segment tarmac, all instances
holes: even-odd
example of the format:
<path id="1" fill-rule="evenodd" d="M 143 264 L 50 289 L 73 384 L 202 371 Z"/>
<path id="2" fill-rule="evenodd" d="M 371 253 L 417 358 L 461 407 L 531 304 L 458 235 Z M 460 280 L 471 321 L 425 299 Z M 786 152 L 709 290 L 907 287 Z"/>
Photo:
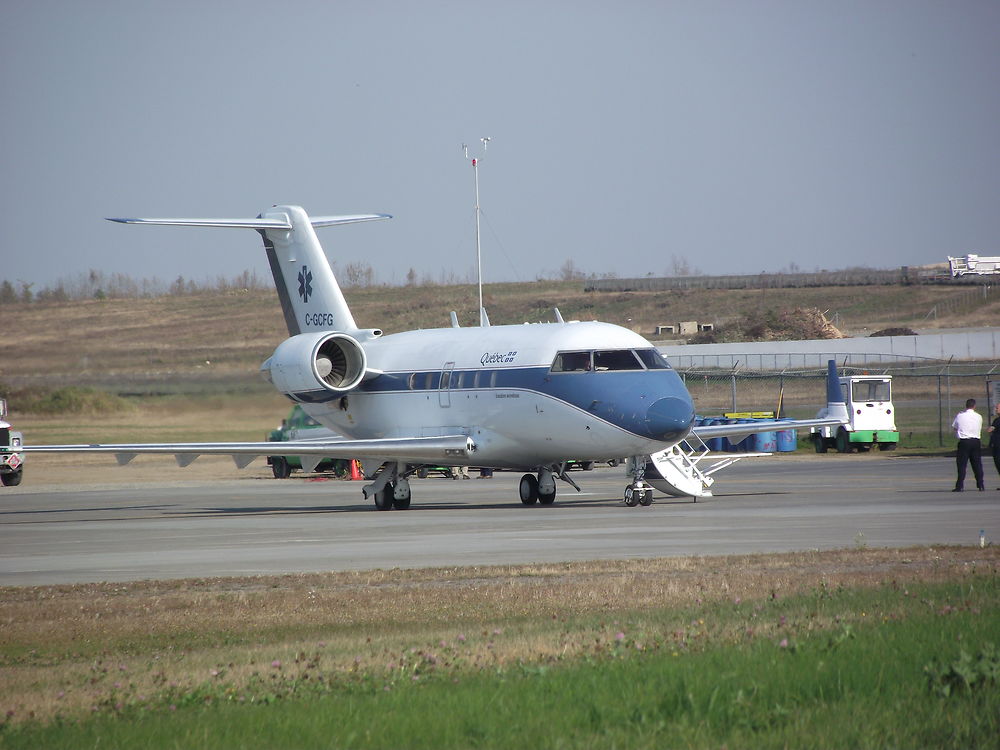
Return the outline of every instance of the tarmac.
<path id="1" fill-rule="evenodd" d="M 108 482 L 118 469 L 110 467 L 99 484 L 45 485 L 43 477 L 29 475 L 19 488 L 0 488 L 0 586 L 31 586 L 88 582 L 268 575 L 304 572 L 506 564 L 777 552 L 843 548 L 981 544 L 1000 540 L 1000 484 L 992 466 L 985 466 L 988 491 L 953 493 L 954 459 L 881 455 L 780 455 L 746 460 L 715 475 L 714 497 L 697 500 L 656 496 L 653 506 L 629 508 L 621 500 L 626 481 L 621 467 L 573 473 L 582 493 L 560 482 L 554 506 L 523 506 L 517 498 L 518 474 L 498 473 L 491 479 L 454 480 L 434 477 L 410 482 L 414 499 L 410 510 L 379 512 L 361 493 L 362 482 L 304 477 L 276 480 L 259 471 L 242 478 L 184 480 L 182 469 L 163 469 L 160 480 L 129 483 L 128 466 L 120 470 L 124 479 Z"/>

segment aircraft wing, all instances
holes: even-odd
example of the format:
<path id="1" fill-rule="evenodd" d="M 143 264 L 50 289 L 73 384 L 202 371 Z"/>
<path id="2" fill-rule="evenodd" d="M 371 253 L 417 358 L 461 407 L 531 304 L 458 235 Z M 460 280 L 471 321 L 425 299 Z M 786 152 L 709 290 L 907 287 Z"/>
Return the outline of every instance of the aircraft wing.
<path id="1" fill-rule="evenodd" d="M 466 458 L 476 451 L 476 445 L 468 435 L 453 436 L 373 439 L 369 440 L 309 440 L 274 442 L 161 443 L 52 445 L 22 445 L 17 451 L 27 453 L 114 453 L 120 465 L 126 465 L 138 454 L 173 454 L 180 465 L 185 467 L 201 455 L 230 455 L 240 468 L 247 466 L 255 457 L 268 455 L 315 456 L 321 458 L 334 458 L 440 464 L 454 457 Z"/>
<path id="2" fill-rule="evenodd" d="M 741 438 L 753 434 L 782 430 L 829 426 L 837 426 L 843 424 L 842 420 L 834 418 L 819 418 L 804 420 L 758 420 L 750 422 L 716 425 L 705 425 L 694 427 L 691 432 L 703 440 L 721 437 L 734 437 Z"/>

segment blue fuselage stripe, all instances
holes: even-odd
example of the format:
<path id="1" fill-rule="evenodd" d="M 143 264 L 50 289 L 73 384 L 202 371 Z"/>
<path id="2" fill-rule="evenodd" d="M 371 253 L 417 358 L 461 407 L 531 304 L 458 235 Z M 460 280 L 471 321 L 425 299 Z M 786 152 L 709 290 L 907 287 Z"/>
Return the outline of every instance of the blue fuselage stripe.
<path id="1" fill-rule="evenodd" d="M 694 415 L 694 407 L 683 383 L 674 370 L 601 371 L 553 373 L 546 366 L 472 371 L 458 371 L 451 373 L 451 383 L 461 385 L 446 389 L 454 393 L 482 390 L 513 389 L 537 393 L 573 406 L 609 423 L 640 436 L 664 440 L 665 434 L 649 423 L 649 408 L 655 403 L 669 403 L 676 432 L 685 433 Z M 384 373 L 360 385 L 353 393 L 368 394 L 441 391 L 441 370 Z M 328 394 L 330 398 L 324 398 L 321 392 L 294 394 L 304 402 L 319 402 L 340 398 L 342 394 Z M 475 382 L 479 383 L 478 388 L 469 387 Z"/>

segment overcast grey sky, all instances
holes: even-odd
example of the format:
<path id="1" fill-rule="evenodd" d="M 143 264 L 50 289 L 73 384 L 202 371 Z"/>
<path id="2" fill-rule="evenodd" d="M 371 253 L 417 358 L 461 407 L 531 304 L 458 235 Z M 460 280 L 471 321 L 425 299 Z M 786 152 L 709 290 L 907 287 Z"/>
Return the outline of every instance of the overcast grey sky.
<path id="1" fill-rule="evenodd" d="M 252 231 L 120 226 L 103 221 L 106 216 L 253 216 L 274 203 L 298 203 L 314 214 L 388 212 L 393 221 L 320 231 L 331 260 L 371 263 L 381 281 L 401 283 L 412 265 L 420 276 L 467 275 L 475 267 L 473 176 L 460 144 L 493 137 L 480 169 L 485 281 L 530 280 L 572 259 L 580 271 L 634 276 L 669 272 L 674 256 L 708 273 L 750 273 L 788 268 L 888 267 L 941 261 L 949 254 L 1000 254 L 1000 3 L 996 0 L 768 0 L 416 2 L 109 1 L 4 0 L 0 6 L 0 278 L 46 284 L 92 269 L 165 279 L 234 276 L 247 267 L 268 274 L 261 243 Z"/>

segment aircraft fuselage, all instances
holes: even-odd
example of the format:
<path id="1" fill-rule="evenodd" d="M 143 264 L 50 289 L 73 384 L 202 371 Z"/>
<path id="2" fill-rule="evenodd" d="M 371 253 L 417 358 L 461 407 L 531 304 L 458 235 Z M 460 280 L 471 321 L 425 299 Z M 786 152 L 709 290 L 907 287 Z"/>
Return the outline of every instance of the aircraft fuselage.
<path id="1" fill-rule="evenodd" d="M 346 395 L 319 392 L 287 394 L 317 420 L 353 440 L 416 436 L 469 435 L 476 444 L 475 455 L 454 462 L 526 470 L 567 460 L 599 460 L 651 453 L 686 436 L 694 419 L 694 406 L 682 381 L 643 337 L 619 326 L 594 322 L 561 323 L 419 330 L 383 336 L 363 343 L 370 373 L 360 385 Z"/>

